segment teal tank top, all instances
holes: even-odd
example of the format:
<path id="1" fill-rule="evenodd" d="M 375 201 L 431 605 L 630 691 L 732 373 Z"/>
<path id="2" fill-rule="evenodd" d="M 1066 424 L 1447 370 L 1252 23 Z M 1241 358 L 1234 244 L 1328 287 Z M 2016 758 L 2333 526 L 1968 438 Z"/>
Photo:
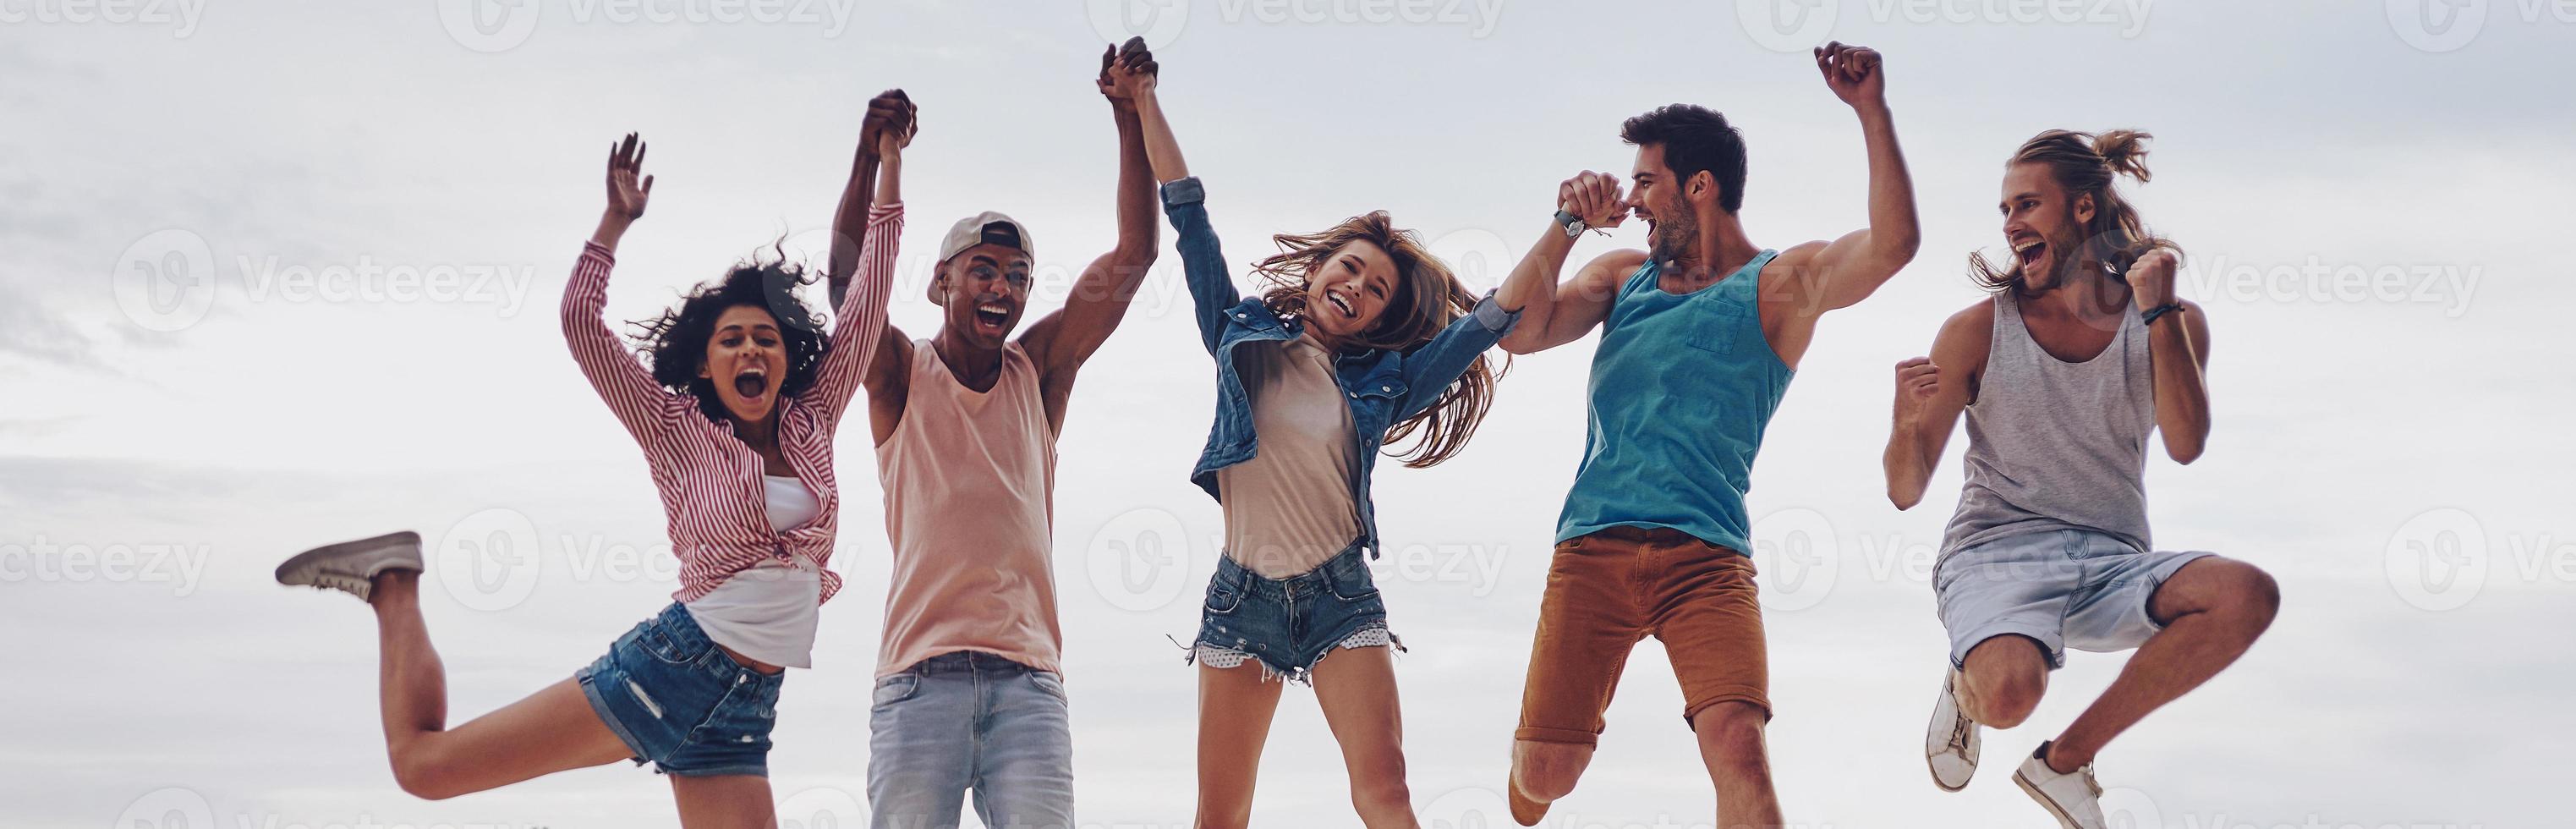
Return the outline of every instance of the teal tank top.
<path id="1" fill-rule="evenodd" d="M 1613 302 L 1589 377 L 1586 449 L 1559 520 L 1558 542 L 1619 526 L 1675 529 L 1740 553 L 1750 551 L 1745 500 L 1752 466 L 1765 429 L 1794 373 L 1766 343 L 1758 310 L 1760 272 L 1778 253 L 1767 249 L 1722 280 L 1690 294 L 1674 295 L 1658 288 L 1660 265 L 1650 260 L 1628 279 Z"/>

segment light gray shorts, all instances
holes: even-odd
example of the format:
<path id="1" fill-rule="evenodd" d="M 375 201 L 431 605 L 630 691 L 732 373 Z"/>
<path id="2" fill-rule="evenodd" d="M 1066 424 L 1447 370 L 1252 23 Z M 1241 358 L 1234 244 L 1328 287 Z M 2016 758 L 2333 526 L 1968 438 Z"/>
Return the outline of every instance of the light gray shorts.
<path id="1" fill-rule="evenodd" d="M 1936 567 L 1934 585 L 1939 615 L 1949 635 L 1951 665 L 1962 666 L 1969 651 L 1991 637 L 2008 634 L 2027 636 L 2044 645 L 2052 669 L 2063 666 L 2066 647 L 2095 652 L 2114 652 L 2136 648 L 2163 628 L 2148 613 L 2150 598 L 2166 579 L 2188 563 L 2213 552 L 2140 552 L 2107 533 L 2062 529 L 2011 536 L 1960 549 L 1942 558 Z"/>

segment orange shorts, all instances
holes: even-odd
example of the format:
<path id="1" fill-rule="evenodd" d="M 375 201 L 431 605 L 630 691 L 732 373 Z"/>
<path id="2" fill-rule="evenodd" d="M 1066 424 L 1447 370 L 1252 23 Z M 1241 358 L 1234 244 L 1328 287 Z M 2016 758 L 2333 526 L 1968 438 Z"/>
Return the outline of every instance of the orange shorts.
<path id="1" fill-rule="evenodd" d="M 1606 725 L 1603 717 L 1633 645 L 1650 634 L 1663 643 L 1684 693 L 1686 722 L 1708 707 L 1726 702 L 1746 702 L 1769 716 L 1766 652 L 1753 563 L 1740 553 L 1669 528 L 1614 527 L 1559 543 L 1554 550 L 1527 676 L 1517 740 L 1594 745 Z"/>

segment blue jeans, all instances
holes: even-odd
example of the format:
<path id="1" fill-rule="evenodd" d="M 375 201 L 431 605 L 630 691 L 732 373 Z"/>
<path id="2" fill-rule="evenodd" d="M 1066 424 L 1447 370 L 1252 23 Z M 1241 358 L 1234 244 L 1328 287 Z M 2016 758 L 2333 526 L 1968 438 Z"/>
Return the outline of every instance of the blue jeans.
<path id="1" fill-rule="evenodd" d="M 978 818 L 993 829 L 1071 829 L 1074 825 L 1068 702 L 1060 676 L 981 652 L 957 652 L 930 658 L 878 681 L 873 695 L 868 790 L 874 829 L 951 829 L 959 824 L 965 792 L 973 790 Z"/>
<path id="2" fill-rule="evenodd" d="M 766 759 L 784 674 L 763 674 L 740 665 L 708 639 L 682 604 L 674 603 L 621 636 L 602 657 L 575 673 L 583 692 L 600 719 L 627 746 L 636 764 L 652 762 L 661 773 L 685 776 L 746 775 L 767 776 Z"/>

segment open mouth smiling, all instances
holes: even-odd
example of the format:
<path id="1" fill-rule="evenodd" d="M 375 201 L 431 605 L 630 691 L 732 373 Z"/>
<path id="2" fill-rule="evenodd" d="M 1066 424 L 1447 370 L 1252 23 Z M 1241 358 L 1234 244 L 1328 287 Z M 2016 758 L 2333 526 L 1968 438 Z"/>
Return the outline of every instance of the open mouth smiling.
<path id="1" fill-rule="evenodd" d="M 765 369 L 755 367 L 746 369 L 733 377 L 734 390 L 744 398 L 755 399 L 762 397 L 768 390 L 768 380 Z"/>

